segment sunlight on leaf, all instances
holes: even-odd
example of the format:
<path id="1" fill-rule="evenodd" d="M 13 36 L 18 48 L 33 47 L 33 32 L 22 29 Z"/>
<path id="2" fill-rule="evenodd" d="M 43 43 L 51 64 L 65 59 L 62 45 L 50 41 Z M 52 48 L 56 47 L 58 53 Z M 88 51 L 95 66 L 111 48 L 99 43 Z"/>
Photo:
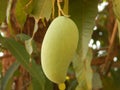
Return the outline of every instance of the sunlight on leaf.
<path id="1" fill-rule="evenodd" d="M 33 51 L 32 42 L 32 38 L 30 38 L 30 39 L 25 41 L 25 45 L 26 49 L 29 54 L 30 55 L 31 55 Z"/>

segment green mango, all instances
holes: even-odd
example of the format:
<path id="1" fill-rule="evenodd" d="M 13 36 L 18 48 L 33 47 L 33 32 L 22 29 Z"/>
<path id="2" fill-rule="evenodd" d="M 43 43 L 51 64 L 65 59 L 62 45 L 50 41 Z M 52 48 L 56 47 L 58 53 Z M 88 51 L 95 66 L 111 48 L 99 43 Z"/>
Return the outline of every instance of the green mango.
<path id="1" fill-rule="evenodd" d="M 70 18 L 64 16 L 60 16 L 56 18 L 52 21 L 52 22 L 48 28 L 48 29 L 43 40 L 41 51 L 41 62 L 43 71 L 48 79 L 55 83 L 60 84 L 58 83 L 63 83 L 65 80 L 67 72 L 67 70 L 73 58 L 76 51 L 79 37 L 78 29 L 76 25 Z"/>

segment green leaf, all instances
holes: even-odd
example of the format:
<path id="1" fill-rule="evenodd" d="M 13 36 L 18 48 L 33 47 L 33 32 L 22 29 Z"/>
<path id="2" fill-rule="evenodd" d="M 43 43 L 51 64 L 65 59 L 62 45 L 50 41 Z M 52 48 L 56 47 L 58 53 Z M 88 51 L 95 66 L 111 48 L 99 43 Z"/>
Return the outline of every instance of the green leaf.
<path id="1" fill-rule="evenodd" d="M 42 88 L 39 84 L 36 79 L 32 78 L 32 84 L 33 90 L 42 90 Z M 45 86 L 44 90 L 53 90 L 53 83 L 46 78 L 45 79 Z"/>
<path id="2" fill-rule="evenodd" d="M 18 0 L 18 2 L 23 6 L 22 9 L 27 13 L 25 14 L 30 14 L 32 11 L 35 3 L 34 0 Z"/>
<path id="3" fill-rule="evenodd" d="M 69 7 L 68 8 L 69 4 L 69 0 L 64 0 L 64 5 L 63 10 L 65 14 L 68 14 L 69 9 L 68 11 Z"/>
<path id="4" fill-rule="evenodd" d="M 32 86 L 33 90 L 42 90 L 42 88 L 39 84 L 35 78 L 32 78 Z"/>
<path id="5" fill-rule="evenodd" d="M 120 90 L 119 79 L 119 77 L 117 77 L 117 81 L 119 82 L 116 82 L 115 78 L 116 77 L 111 74 L 111 76 L 106 76 L 102 78 L 102 82 L 104 87 L 103 86 L 103 90 Z M 118 72 L 115 72 L 115 73 L 119 75 Z"/>
<path id="6" fill-rule="evenodd" d="M 27 14 L 25 11 L 26 4 L 28 3 L 28 0 L 17 0 L 16 4 L 15 7 L 16 5 L 15 10 L 15 16 L 17 20 L 17 21 L 19 24 L 21 28 L 22 28 L 26 20 Z"/>
<path id="7" fill-rule="evenodd" d="M 115 14 L 119 21 L 120 21 L 120 0 L 112 0 L 113 2 L 113 10 Z"/>
<path id="8" fill-rule="evenodd" d="M 14 77 L 13 79 L 13 75 L 9 80 L 6 87 L 4 88 L 6 89 L 0 89 L 3 90 L 11 90 L 11 87 L 13 83 Z"/>
<path id="9" fill-rule="evenodd" d="M 32 15 L 33 15 L 36 20 L 39 20 L 41 18 L 46 17 L 48 20 L 51 14 L 52 8 L 52 0 L 34 0 L 35 2 L 33 10 L 31 14 Z"/>
<path id="10" fill-rule="evenodd" d="M 33 38 L 38 29 L 38 22 L 36 20 L 35 22 L 33 34 L 31 38 L 25 41 L 25 47 L 27 51 L 29 54 L 30 55 L 31 55 L 33 51 L 33 47 L 32 42 L 33 44 Z"/>
<path id="11" fill-rule="evenodd" d="M 93 75 L 93 83 L 92 81 L 93 85 L 92 87 L 94 88 L 92 89 L 98 90 L 102 88 L 103 87 L 102 82 L 100 76 L 98 72 L 94 72 Z"/>
<path id="12" fill-rule="evenodd" d="M 88 89 L 88 90 L 92 90 L 92 82 L 93 74 L 91 66 L 92 56 L 92 50 L 90 48 L 85 59 L 85 63 L 83 64 L 85 64 L 84 69 L 85 67 L 85 78 Z"/>
<path id="13" fill-rule="evenodd" d="M 120 21 L 118 19 L 117 21 L 118 27 L 118 31 L 119 41 L 120 43 Z"/>
<path id="14" fill-rule="evenodd" d="M 2 80 L 2 90 L 9 90 L 5 88 L 9 87 L 8 86 L 9 82 L 11 79 L 14 73 L 18 68 L 20 64 L 20 62 L 19 64 L 16 60 L 16 62 L 14 62 L 10 68 L 8 70 Z"/>
<path id="15" fill-rule="evenodd" d="M 46 78 L 45 87 L 46 85 L 45 90 L 53 90 L 53 83 Z"/>
<path id="16" fill-rule="evenodd" d="M 25 34 L 21 33 L 19 34 L 17 34 L 16 37 L 17 40 L 22 42 L 26 42 L 24 41 L 30 39 L 30 38 L 31 37 Z"/>
<path id="17" fill-rule="evenodd" d="M 15 57 L 17 61 L 21 63 L 21 65 L 23 65 L 26 70 L 28 70 L 32 77 L 37 80 L 39 84 L 42 88 L 41 90 L 44 90 L 45 86 L 44 87 L 45 79 L 45 78 L 42 71 L 41 67 L 34 62 L 36 61 L 32 59 L 32 62 L 29 62 L 29 59 L 30 57 L 26 50 L 24 46 L 17 42 L 13 39 L 9 38 L 4 38 L 1 36 L 0 35 L 0 40 L 3 46 L 7 48 Z"/>
<path id="18" fill-rule="evenodd" d="M 35 90 L 33 88 L 32 81 L 27 88 L 27 90 Z"/>
<path id="19" fill-rule="evenodd" d="M 16 38 L 16 40 L 24 44 L 25 44 L 25 43 L 28 39 L 28 42 L 31 38 L 31 37 L 25 34 L 21 33 L 22 34 L 17 34 L 15 38 Z M 37 47 L 35 41 L 32 39 L 31 43 L 28 43 L 28 50 L 29 48 L 29 44 L 32 44 L 33 52 L 33 53 L 37 53 Z"/>
<path id="20" fill-rule="evenodd" d="M 88 47 L 89 49 L 88 44 L 91 38 L 93 32 L 93 28 L 95 24 L 95 18 L 97 14 L 97 8 L 98 0 L 75 0 L 77 1 L 70 0 L 69 3 L 70 1 L 69 6 L 70 4 L 69 8 L 70 6 L 69 11 L 69 13 L 71 17 L 75 22 L 78 27 L 79 31 L 79 42 L 77 52 L 74 60 L 73 61 L 73 66 L 75 70 L 76 76 L 77 79 L 79 84 L 78 85 L 76 89 L 77 90 L 91 90 L 92 84 L 91 80 L 92 76 L 90 65 L 91 60 L 91 56 L 89 56 Z M 88 56 L 87 54 L 88 52 Z M 89 74 L 91 75 L 88 75 Z"/>
<path id="21" fill-rule="evenodd" d="M 76 75 L 78 82 L 78 87 L 77 85 L 76 90 L 92 90 L 92 77 L 93 75 L 91 67 L 92 54 L 91 50 L 89 50 L 85 59 L 86 60 L 81 60 L 78 54 L 76 54 L 75 59 L 74 57 L 73 64 L 75 66 L 73 66 L 75 70 Z"/>
<path id="22" fill-rule="evenodd" d="M 9 0 L 0 0 L 0 24 L 5 20 L 6 16 L 6 12 L 8 1 Z"/>
<path id="23" fill-rule="evenodd" d="M 91 36 L 93 32 L 93 28 L 95 24 L 95 18 L 97 14 L 97 8 L 98 0 L 75 0 L 77 1 L 70 0 L 69 13 L 72 19 L 74 20 L 78 27 L 79 31 L 79 41 L 78 50 L 78 54 L 82 56 L 79 56 L 83 59 L 84 59 L 87 53 L 88 49 L 88 44 L 91 38 Z"/>

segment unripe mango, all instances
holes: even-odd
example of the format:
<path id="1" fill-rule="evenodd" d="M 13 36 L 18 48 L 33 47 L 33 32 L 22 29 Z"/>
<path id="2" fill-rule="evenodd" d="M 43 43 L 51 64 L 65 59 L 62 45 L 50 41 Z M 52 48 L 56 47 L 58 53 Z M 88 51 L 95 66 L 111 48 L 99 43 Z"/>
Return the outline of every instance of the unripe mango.
<path id="1" fill-rule="evenodd" d="M 67 70 L 71 61 L 72 60 L 76 50 L 77 49 L 78 39 L 79 38 L 78 29 L 76 25 L 72 20 L 68 18 L 63 16 L 61 16 L 57 17 L 57 18 L 53 20 L 48 29 L 46 33 L 42 44 L 41 53 L 41 62 L 43 70 L 43 71 L 49 80 L 50 80 L 56 83 L 63 83 L 65 81 L 66 73 L 67 75 Z"/>

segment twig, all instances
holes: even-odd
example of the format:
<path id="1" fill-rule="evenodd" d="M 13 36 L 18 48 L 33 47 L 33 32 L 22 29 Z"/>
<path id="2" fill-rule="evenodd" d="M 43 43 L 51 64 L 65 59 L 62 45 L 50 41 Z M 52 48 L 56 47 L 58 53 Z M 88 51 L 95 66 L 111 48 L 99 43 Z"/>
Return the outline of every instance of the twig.
<path id="1" fill-rule="evenodd" d="M 55 5 L 54 7 L 55 3 L 55 0 L 52 0 L 52 19 L 54 19 L 55 15 Z"/>
<path id="2" fill-rule="evenodd" d="M 61 16 L 61 14 L 67 17 L 69 17 L 69 15 L 66 15 L 63 11 L 61 7 L 60 2 L 61 1 L 57 0 L 58 11 L 58 15 Z"/>
<path id="3" fill-rule="evenodd" d="M 105 62 L 105 60 L 106 56 L 102 56 L 97 58 L 92 59 L 91 65 L 99 66 Z"/>
<path id="4" fill-rule="evenodd" d="M 112 55 L 114 45 L 114 41 L 116 36 L 117 30 L 117 21 L 116 19 L 114 26 L 112 35 L 110 40 L 110 44 L 108 50 L 108 54 L 105 60 L 105 62 L 101 70 L 101 73 L 102 71 L 103 75 L 107 75 L 109 71 L 113 61 L 112 57 L 110 60 L 110 56 Z"/>

